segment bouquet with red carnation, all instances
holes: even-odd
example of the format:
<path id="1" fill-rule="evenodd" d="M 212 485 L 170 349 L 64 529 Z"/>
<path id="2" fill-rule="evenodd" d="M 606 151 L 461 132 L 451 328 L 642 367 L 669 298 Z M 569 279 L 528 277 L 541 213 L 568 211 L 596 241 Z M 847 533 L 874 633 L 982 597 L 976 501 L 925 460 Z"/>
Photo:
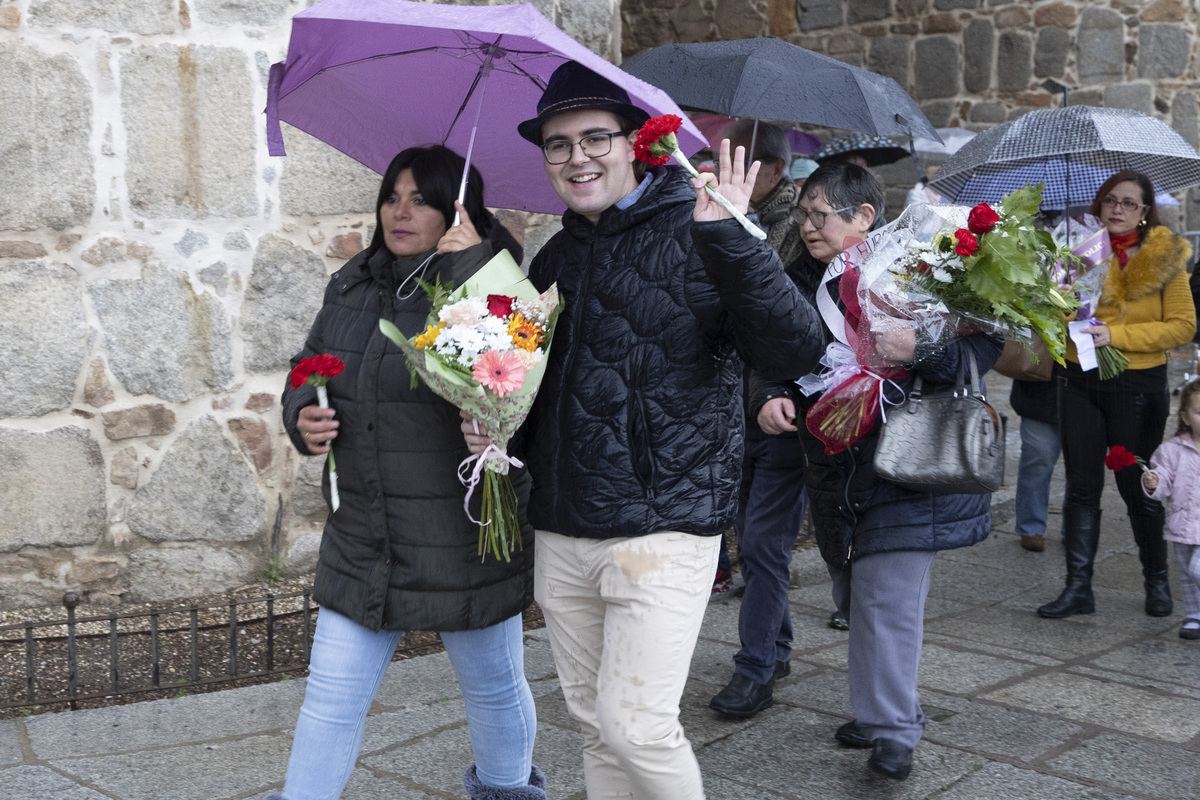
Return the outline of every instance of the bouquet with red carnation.
<path id="1" fill-rule="evenodd" d="M 634 153 L 636 158 L 645 163 L 656 166 L 666 164 L 672 157 L 695 178 L 701 174 L 696 170 L 678 146 L 676 132 L 682 124 L 682 118 L 675 115 L 663 115 L 649 119 L 643 124 L 634 143 Z M 766 240 L 766 233 L 748 219 L 725 198 L 707 184 L 705 188 L 710 196 L 737 219 L 746 231 L 759 240 Z"/>
<path id="2" fill-rule="evenodd" d="M 335 356 L 327 354 L 322 354 L 301 360 L 291 372 L 290 379 L 292 390 L 306 384 L 316 387 L 319 407 L 323 409 L 329 408 L 326 386 L 329 379 L 341 373 L 344 369 L 344 362 Z M 335 458 L 331 445 L 327 461 L 330 480 L 331 507 L 335 513 L 340 505 Z"/>
<path id="3" fill-rule="evenodd" d="M 1149 467 L 1144 459 L 1134 454 L 1122 445 L 1115 445 L 1109 449 L 1104 461 L 1107 469 L 1118 472 L 1128 467 L 1136 465 L 1140 467 L 1143 472 L 1150 472 Z"/>

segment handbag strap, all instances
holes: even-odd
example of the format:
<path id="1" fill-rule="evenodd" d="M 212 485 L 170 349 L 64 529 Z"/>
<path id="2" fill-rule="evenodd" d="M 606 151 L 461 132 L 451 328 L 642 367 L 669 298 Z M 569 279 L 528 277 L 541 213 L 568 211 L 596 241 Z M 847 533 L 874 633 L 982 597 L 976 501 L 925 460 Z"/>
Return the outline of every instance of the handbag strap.
<path id="1" fill-rule="evenodd" d="M 972 394 L 987 403 L 986 386 L 981 380 L 973 350 L 968 346 L 964 346 L 971 379 L 970 389 L 965 385 L 966 375 L 964 364 L 964 359 L 960 358 L 956 373 L 956 382 L 954 392 L 955 397 L 966 397 Z M 913 386 L 908 395 L 909 399 L 921 400 L 923 380 L 919 374 L 914 374 L 914 381 Z"/>

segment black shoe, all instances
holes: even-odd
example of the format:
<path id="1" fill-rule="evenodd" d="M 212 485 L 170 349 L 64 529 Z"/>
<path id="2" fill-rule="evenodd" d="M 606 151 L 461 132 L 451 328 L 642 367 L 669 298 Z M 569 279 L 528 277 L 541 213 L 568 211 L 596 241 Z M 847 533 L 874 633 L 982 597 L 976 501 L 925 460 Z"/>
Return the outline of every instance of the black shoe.
<path id="1" fill-rule="evenodd" d="M 777 681 L 789 675 L 791 670 L 790 665 L 790 661 L 786 660 L 778 660 L 776 663 L 774 672 L 772 678 L 773 681 Z"/>
<path id="2" fill-rule="evenodd" d="M 712 698 L 708 707 L 724 715 L 737 718 L 749 718 L 773 704 L 773 678 L 768 684 L 759 684 L 743 674 L 735 672 L 728 685 Z"/>
<path id="3" fill-rule="evenodd" d="M 1131 515 L 1130 520 L 1143 569 L 1145 592 L 1144 612 L 1150 617 L 1168 617 L 1174 610 L 1168 580 L 1168 560 L 1167 545 L 1163 538 L 1164 513 L 1160 512 L 1149 516 Z"/>
<path id="4" fill-rule="evenodd" d="M 852 720 L 838 727 L 835 733 L 835 739 L 842 745 L 847 747 L 863 749 L 872 747 L 872 741 L 868 739 L 863 729 L 858 725 L 857 720 Z"/>
<path id="5" fill-rule="evenodd" d="M 894 740 L 883 738 L 877 738 L 873 744 L 873 751 L 869 759 L 868 764 L 871 769 L 893 779 L 901 781 L 907 778 L 911 771 L 913 750 Z"/>
<path id="6" fill-rule="evenodd" d="M 838 611 L 836 610 L 831 613 L 828 623 L 829 627 L 837 630 L 848 631 L 849 629 L 849 624 L 847 619 Z"/>

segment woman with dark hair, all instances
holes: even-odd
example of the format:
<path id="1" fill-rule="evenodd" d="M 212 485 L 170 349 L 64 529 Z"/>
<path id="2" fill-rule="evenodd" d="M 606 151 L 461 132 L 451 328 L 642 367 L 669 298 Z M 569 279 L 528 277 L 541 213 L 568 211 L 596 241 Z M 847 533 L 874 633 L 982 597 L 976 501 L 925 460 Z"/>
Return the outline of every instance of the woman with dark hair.
<path id="1" fill-rule="evenodd" d="M 283 415 L 286 430 L 301 455 L 323 456 L 336 449 L 341 506 L 326 519 L 312 595 L 322 607 L 314 635 L 307 688 L 297 727 L 284 790 L 277 800 L 333 800 L 340 795 L 356 762 L 368 709 L 404 630 L 438 631 L 458 677 L 476 759 L 463 780 L 471 798 L 494 800 L 545 800 L 544 775 L 531 763 L 537 716 L 523 670 L 522 612 L 532 601 L 533 530 L 524 519 L 530 481 L 523 470 L 514 470 L 523 544 L 507 562 L 478 557 L 478 527 L 466 515 L 456 466 L 470 455 L 461 436 L 459 410 L 423 386 L 412 387 L 403 354 L 379 331 L 379 319 L 389 319 L 408 337 L 422 331 L 432 304 L 416 279 L 460 285 L 505 246 L 519 261 L 522 249 L 482 205 L 483 181 L 473 167 L 463 205 L 455 201 L 465 161 L 446 147 L 410 148 L 395 157 L 384 176 L 376 205 L 376 228 L 370 246 L 334 273 L 304 348 L 291 362 L 325 352 L 345 361 L 345 370 L 327 383 L 331 409 L 319 408 L 313 387 L 284 388 Z M 471 512 L 480 514 L 477 496 Z"/>
<path id="2" fill-rule="evenodd" d="M 873 460 L 881 426 L 878 422 L 846 450 L 827 455 L 824 443 L 808 430 L 802 418 L 819 397 L 802 398 L 795 394 L 771 397 L 783 387 L 764 386 L 753 380 L 759 423 L 764 431 L 798 430 L 806 456 L 804 474 L 817 541 L 833 582 L 833 600 L 843 618 L 849 619 L 849 694 L 856 718 L 838 728 L 834 738 L 847 747 L 871 748 L 870 768 L 899 781 L 911 772 L 912 752 L 923 733 L 924 719 L 918 698 L 918 670 L 923 634 L 923 614 L 935 552 L 972 545 L 986 538 L 991 527 L 989 494 L 935 495 L 910 491 L 884 480 L 874 471 Z M 869 172 L 855 164 L 841 163 L 820 166 L 805 182 L 797 209 L 809 255 L 827 266 L 846 248 L 866 237 L 882 208 L 882 190 Z M 875 350 L 891 379 L 881 386 L 890 403 L 901 403 L 918 375 L 929 392 L 954 385 L 961 365 L 972 353 L 981 375 L 999 358 L 1003 342 L 997 337 L 976 333 L 934 343 L 907 327 L 875 334 Z M 829 342 L 859 316 L 855 293 L 840 285 L 849 278 L 827 273 L 815 293 Z"/>
<path id="3" fill-rule="evenodd" d="M 1056 367 L 1060 429 L 1066 478 L 1066 493 L 1063 511 L 1063 536 L 1067 568 L 1066 587 L 1056 600 L 1040 607 L 1037 614 L 1048 619 L 1095 612 L 1091 581 L 1099 537 L 1101 496 L 1105 479 L 1105 453 L 1117 444 L 1148 460 L 1163 438 L 1169 407 L 1165 351 L 1190 341 L 1196 329 L 1196 317 L 1185 268 L 1192 251 L 1187 242 L 1159 223 L 1153 185 L 1147 177 L 1132 170 L 1114 174 L 1098 189 L 1091 210 L 1107 228 L 1114 252 L 1092 326 L 1087 329 L 1097 347 L 1111 344 L 1129 359 L 1128 367 L 1116 377 L 1101 381 L 1097 370 L 1082 371 L 1074 343 L 1068 341 L 1065 367 Z M 1142 564 L 1146 596 L 1144 613 L 1158 617 L 1170 615 L 1173 606 L 1168 583 L 1167 550 L 1163 537 L 1164 511 L 1160 503 L 1145 496 L 1140 487 L 1138 469 L 1117 472 L 1116 482 L 1127 509 Z"/>

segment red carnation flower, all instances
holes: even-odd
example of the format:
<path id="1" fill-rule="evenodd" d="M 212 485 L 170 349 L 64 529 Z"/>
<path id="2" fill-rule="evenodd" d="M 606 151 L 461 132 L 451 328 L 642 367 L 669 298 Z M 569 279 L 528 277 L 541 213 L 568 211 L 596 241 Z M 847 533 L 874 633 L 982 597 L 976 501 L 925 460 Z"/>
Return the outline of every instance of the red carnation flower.
<path id="1" fill-rule="evenodd" d="M 341 373 L 344 369 L 344 362 L 335 356 L 327 354 L 322 354 L 301 360 L 292 371 L 290 376 L 291 386 L 294 390 L 307 383 L 314 385 L 324 385 L 328 379 Z"/>
<path id="2" fill-rule="evenodd" d="M 512 312 L 512 305 L 515 298 L 508 296 L 492 294 L 487 296 L 487 306 L 489 314 L 496 317 L 504 318 L 509 316 Z"/>
<path id="3" fill-rule="evenodd" d="M 976 253 L 979 248 L 979 243 L 975 235 L 965 228 L 959 228 L 954 234 L 956 241 L 955 252 L 961 257 L 967 257 Z"/>
<path id="4" fill-rule="evenodd" d="M 1120 445 L 1114 445 L 1108 452 L 1104 460 L 1106 468 L 1115 472 L 1139 463 L 1140 459 L 1127 449 Z"/>
<path id="5" fill-rule="evenodd" d="M 968 217 L 968 229 L 977 236 L 990 232 L 999 221 L 999 214 L 986 203 L 980 203 L 971 211 Z"/>
<path id="6" fill-rule="evenodd" d="M 675 115 L 662 115 L 648 120 L 643 124 L 634 143 L 634 154 L 637 159 L 651 165 L 661 165 L 668 162 L 671 154 L 679 146 L 675 134 L 682 124 L 682 118 Z"/>

